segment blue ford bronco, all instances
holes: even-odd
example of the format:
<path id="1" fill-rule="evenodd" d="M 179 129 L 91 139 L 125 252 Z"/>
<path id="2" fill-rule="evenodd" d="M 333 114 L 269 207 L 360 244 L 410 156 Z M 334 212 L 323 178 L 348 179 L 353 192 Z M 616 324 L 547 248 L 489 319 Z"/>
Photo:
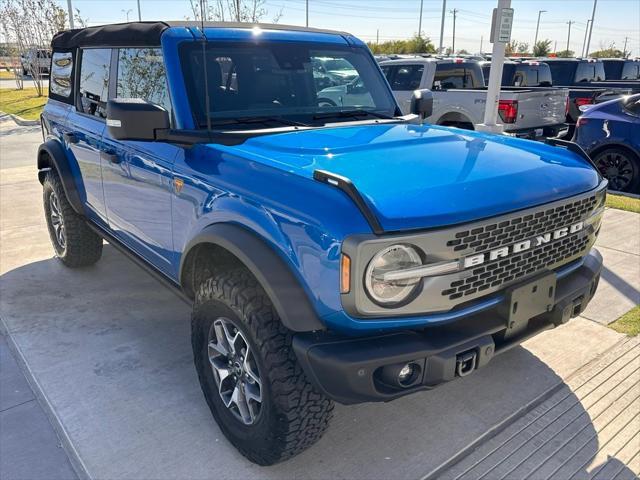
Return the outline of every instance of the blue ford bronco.
<path id="1" fill-rule="evenodd" d="M 577 145 L 555 140 L 550 144 L 426 124 L 432 105 L 428 90 L 414 92 L 411 114 L 402 116 L 384 76 L 364 43 L 347 33 L 286 26 L 218 23 L 140 22 L 64 31 L 53 37 L 50 97 L 42 116 L 44 140 L 36 157 L 48 228 L 57 257 L 68 267 L 87 267 L 100 259 L 104 239 L 194 305 L 191 321 L 194 361 L 205 398 L 222 431 L 241 453 L 258 464 L 269 465 L 296 455 L 317 441 L 328 427 L 335 401 L 344 404 L 391 400 L 471 374 L 496 356 L 541 331 L 564 323 L 582 312 L 596 291 L 603 260 L 593 246 L 600 227 L 607 184 Z M 349 65 L 360 80 L 344 79 L 350 95 L 324 102 L 322 76 L 313 71 L 320 59 Z"/>

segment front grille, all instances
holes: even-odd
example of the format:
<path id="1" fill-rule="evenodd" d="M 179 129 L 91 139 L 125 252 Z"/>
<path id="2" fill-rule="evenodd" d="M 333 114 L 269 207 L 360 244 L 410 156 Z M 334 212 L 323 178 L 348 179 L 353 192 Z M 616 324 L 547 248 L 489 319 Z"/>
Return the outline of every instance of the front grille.
<path id="1" fill-rule="evenodd" d="M 588 213 L 592 211 L 596 205 L 597 201 L 596 194 L 570 203 L 496 223 L 490 224 L 456 233 L 455 238 L 448 241 L 446 245 L 456 252 L 470 249 L 469 254 L 491 250 L 540 235 L 574 223 L 586 217 Z"/>
<path id="2" fill-rule="evenodd" d="M 554 243 L 546 244 L 503 260 L 496 261 L 473 269 L 469 278 L 452 282 L 449 289 L 443 290 L 442 294 L 452 300 L 494 288 L 542 270 L 548 267 L 561 264 L 577 256 L 581 256 L 588 246 L 589 238 L 583 235 L 575 235 L 571 237 L 566 237 Z"/>

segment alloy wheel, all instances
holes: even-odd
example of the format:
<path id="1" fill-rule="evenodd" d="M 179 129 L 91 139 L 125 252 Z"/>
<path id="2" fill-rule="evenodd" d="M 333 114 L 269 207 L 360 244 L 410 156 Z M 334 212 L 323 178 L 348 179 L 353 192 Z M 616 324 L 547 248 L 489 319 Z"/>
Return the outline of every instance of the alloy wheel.
<path id="1" fill-rule="evenodd" d="M 598 156 L 596 162 L 597 168 L 602 175 L 610 181 L 609 188 L 613 190 L 624 191 L 630 186 L 634 179 L 635 169 L 632 160 L 620 152 L 607 152 Z"/>
<path id="2" fill-rule="evenodd" d="M 213 322 L 209 330 L 208 339 L 208 356 L 220 397 L 227 408 L 241 421 L 246 425 L 253 425 L 259 416 L 262 404 L 262 385 L 254 355 L 244 335 L 229 319 L 220 317 Z"/>
<path id="3" fill-rule="evenodd" d="M 59 200 L 55 192 L 51 192 L 49 199 L 50 219 L 54 232 L 56 241 L 61 250 L 64 251 L 66 247 L 66 234 L 64 220 L 60 206 Z"/>

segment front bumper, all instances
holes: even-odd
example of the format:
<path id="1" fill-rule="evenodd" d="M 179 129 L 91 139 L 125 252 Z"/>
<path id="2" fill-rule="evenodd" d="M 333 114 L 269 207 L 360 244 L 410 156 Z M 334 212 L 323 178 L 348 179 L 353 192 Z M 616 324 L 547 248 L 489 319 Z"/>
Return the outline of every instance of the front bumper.
<path id="1" fill-rule="evenodd" d="M 602 267 L 602 257 L 596 249 L 592 249 L 579 267 L 557 282 L 553 307 L 548 312 L 530 319 L 518 329 L 509 328 L 502 306 L 471 315 L 445 326 L 366 337 L 343 337 L 325 333 L 302 333 L 294 335 L 293 344 L 294 350 L 307 376 L 319 390 L 339 403 L 348 404 L 376 401 L 389 401 L 413 392 L 429 389 L 470 373 L 487 364 L 492 358 L 542 331 L 562 324 L 581 313 L 586 307 L 596 290 Z M 405 386 L 388 381 L 390 372 L 396 372 L 407 363 L 412 363 L 417 372 Z"/>

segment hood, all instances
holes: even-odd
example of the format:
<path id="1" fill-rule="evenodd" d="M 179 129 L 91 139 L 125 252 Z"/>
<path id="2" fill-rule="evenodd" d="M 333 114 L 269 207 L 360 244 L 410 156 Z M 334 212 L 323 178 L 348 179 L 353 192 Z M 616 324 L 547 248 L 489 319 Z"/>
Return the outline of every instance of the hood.
<path id="1" fill-rule="evenodd" d="M 323 170 L 349 178 L 366 200 L 386 232 L 444 226 L 482 219 L 550 202 L 588 191 L 596 187 L 600 180 L 598 173 L 581 157 L 564 149 L 526 140 L 430 125 L 386 124 L 370 124 L 298 131 L 252 138 L 229 152 L 311 179 L 315 170 Z"/>

